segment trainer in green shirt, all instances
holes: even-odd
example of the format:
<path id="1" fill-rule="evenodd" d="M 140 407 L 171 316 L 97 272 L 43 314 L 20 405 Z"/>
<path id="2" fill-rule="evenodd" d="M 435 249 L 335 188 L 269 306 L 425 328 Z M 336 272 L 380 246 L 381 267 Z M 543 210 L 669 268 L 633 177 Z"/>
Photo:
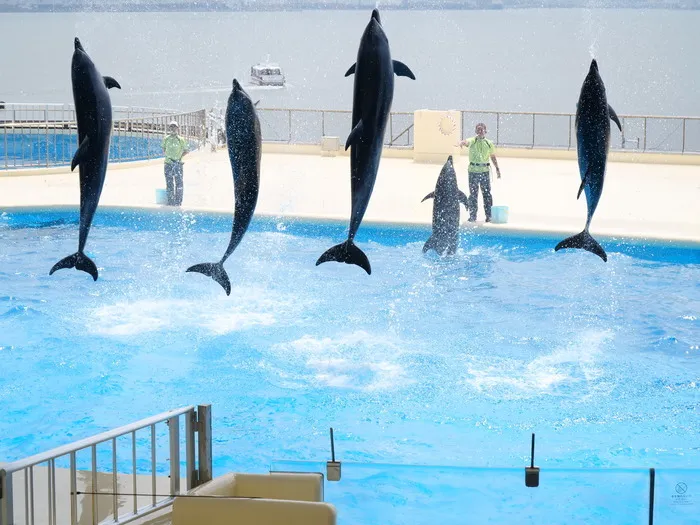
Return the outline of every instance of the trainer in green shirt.
<path id="1" fill-rule="evenodd" d="M 180 162 L 182 158 L 188 151 L 188 144 L 185 138 L 181 136 L 177 133 L 177 127 L 171 126 L 171 132 L 164 139 L 162 143 L 163 151 L 165 155 L 165 163 Z"/>
<path id="2" fill-rule="evenodd" d="M 165 157 L 164 166 L 164 172 L 166 183 L 167 201 L 169 206 L 181 206 L 184 192 L 184 178 L 182 157 L 188 153 L 188 144 L 185 138 L 178 134 L 179 125 L 176 121 L 172 121 L 168 126 L 168 134 L 164 139 L 162 143 L 162 149 Z"/>
<path id="3" fill-rule="evenodd" d="M 470 213 L 469 222 L 475 222 L 478 210 L 478 198 L 479 186 L 481 188 L 487 222 L 491 222 L 491 210 L 493 201 L 491 191 L 490 170 L 489 172 L 490 160 L 494 164 L 499 180 L 501 176 L 496 157 L 494 144 L 490 140 L 485 138 L 487 131 L 485 123 L 479 123 L 476 127 L 476 136 L 469 139 L 463 140 L 459 143 L 460 147 L 469 146 L 469 186 L 470 190 L 469 205 Z"/>

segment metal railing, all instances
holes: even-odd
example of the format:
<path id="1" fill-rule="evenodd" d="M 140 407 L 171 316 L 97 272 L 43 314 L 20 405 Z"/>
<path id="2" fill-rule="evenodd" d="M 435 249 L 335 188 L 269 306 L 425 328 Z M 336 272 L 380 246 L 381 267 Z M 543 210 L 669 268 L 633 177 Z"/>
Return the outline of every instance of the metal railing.
<path id="1" fill-rule="evenodd" d="M 575 113 L 485 111 L 461 110 L 462 138 L 473 136 L 473 130 L 477 122 L 485 122 L 496 145 L 517 148 L 576 149 L 575 126 Z M 611 137 L 611 150 L 628 151 L 694 154 L 700 153 L 700 117 L 688 117 L 619 115 L 624 130 L 620 134 L 613 123 Z M 260 108 L 258 112 L 264 141 L 297 144 L 320 144 L 322 136 L 337 136 L 343 145 L 351 129 L 351 112 L 343 110 L 321 110 Z M 384 143 L 385 147 L 413 148 L 413 112 L 394 112 L 390 114 Z"/>
<path id="2" fill-rule="evenodd" d="M 183 444 L 185 449 L 186 486 L 188 490 L 212 479 L 211 430 L 211 405 L 185 407 L 164 413 L 64 446 L 22 460 L 0 465 L 0 525 L 34 524 L 40 521 L 53 525 L 67 521 L 59 508 L 70 515 L 70 525 L 89 522 L 95 524 L 109 517 L 113 523 L 127 523 L 171 504 L 174 496 L 180 493 L 181 468 L 180 451 Z M 157 455 L 158 438 L 157 425 L 162 423 L 167 426 L 168 452 L 167 469 L 163 469 L 169 477 L 169 487 L 165 496 L 159 494 L 157 483 L 159 465 Z M 61 495 L 69 501 L 61 501 L 58 494 L 57 473 L 67 464 L 70 492 Z M 144 495 L 139 494 L 138 472 L 146 470 L 145 466 L 150 467 L 150 480 L 146 479 L 146 486 L 150 489 L 145 496 L 149 503 L 139 508 L 139 500 L 143 501 Z M 138 445 L 150 447 L 150 463 L 139 463 Z M 120 498 L 134 497 L 130 512 L 120 514 Z M 99 519 L 98 498 L 107 498 L 110 509 Z M 37 486 L 44 463 L 47 480 L 42 488 Z M 129 469 L 118 462 L 118 450 L 128 458 Z M 78 473 L 85 474 L 85 491 L 79 491 Z M 99 477 L 106 478 L 107 490 L 102 490 L 98 485 Z M 180 440 L 181 419 L 184 419 L 184 444 Z M 89 451 L 89 460 L 82 462 L 79 453 Z M 121 486 L 130 475 L 131 487 Z M 108 467 L 106 472 L 98 467 L 100 461 Z M 22 488 L 25 497 L 12 494 Z M 139 432 L 148 434 L 145 438 L 136 439 Z M 15 506 L 18 500 L 23 500 L 18 510 Z M 88 470 L 79 469 L 84 464 L 89 466 Z M 91 520 L 85 520 L 86 513 L 91 514 Z M 99 450 L 100 445 L 106 446 L 107 450 Z M 79 502 L 79 495 L 87 496 Z"/>
<path id="3" fill-rule="evenodd" d="M 508 147 L 560 149 L 572 149 L 576 148 L 575 125 L 575 113 L 517 112 L 462 110 L 462 138 L 473 137 L 475 124 L 482 121 L 487 125 L 492 139 L 496 145 Z M 695 154 L 700 153 L 700 117 L 690 117 L 619 115 L 622 126 L 622 134 L 612 122 L 611 137 L 611 149 L 619 151 Z"/>
<path id="4" fill-rule="evenodd" d="M 258 113 L 261 124 L 262 137 L 265 142 L 272 142 L 294 144 L 320 144 L 323 136 L 337 136 L 340 140 L 340 144 L 344 145 L 351 130 L 352 112 L 347 110 L 280 109 L 274 108 L 259 108 Z M 385 147 L 404 148 L 411 148 L 413 144 L 413 112 L 392 112 L 389 117 L 384 142 Z"/>
<path id="5" fill-rule="evenodd" d="M 74 106 L 58 104 L 23 104 L 5 103 L 0 110 L 0 169 L 11 169 L 37 167 L 46 167 L 69 164 L 78 146 L 77 124 Z M 206 111 L 178 112 L 146 108 L 114 106 L 113 111 L 113 129 L 110 147 L 110 162 L 152 159 L 162 157 L 161 142 L 170 121 L 178 122 L 181 134 L 195 147 L 200 147 L 206 139 Z"/>
<path id="6" fill-rule="evenodd" d="M 0 108 L 0 169 L 11 169 L 69 164 L 77 148 L 77 128 L 73 106 L 53 104 L 8 104 Z M 110 149 L 110 162 L 162 158 L 161 140 L 166 131 L 168 122 L 175 120 L 180 124 L 180 133 L 188 139 L 193 147 L 200 147 L 208 140 L 216 141 L 216 136 L 223 127 L 223 115 L 214 115 L 203 109 L 185 113 L 147 108 L 113 107 L 113 131 Z M 496 145 L 517 148 L 576 149 L 575 114 L 569 113 L 523 112 L 461 110 L 462 138 L 472 136 L 475 123 L 485 122 Z M 624 131 L 620 134 L 613 124 L 610 149 L 620 151 L 696 154 L 700 153 L 700 117 L 683 117 L 620 115 Z M 258 108 L 264 142 L 296 144 L 320 144 L 323 136 L 338 136 L 342 145 L 351 131 L 351 110 L 334 110 Z M 413 112 L 391 112 L 383 144 L 389 148 L 412 148 L 414 140 Z"/>

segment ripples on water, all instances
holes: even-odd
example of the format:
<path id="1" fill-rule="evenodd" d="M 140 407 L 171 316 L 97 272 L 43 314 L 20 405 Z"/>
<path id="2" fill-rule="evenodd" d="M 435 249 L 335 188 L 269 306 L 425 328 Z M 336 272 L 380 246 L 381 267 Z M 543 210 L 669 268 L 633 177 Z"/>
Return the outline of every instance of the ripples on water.
<path id="1" fill-rule="evenodd" d="M 361 228 L 360 242 L 374 266 L 371 278 L 357 268 L 338 264 L 313 265 L 318 255 L 344 235 L 342 226 L 259 219 L 226 265 L 233 285 L 230 298 L 210 279 L 183 272 L 190 264 L 219 258 L 227 246 L 231 220 L 191 214 L 150 216 L 101 212 L 88 240 L 88 252 L 99 266 L 100 278 L 95 284 L 86 274 L 66 270 L 47 276 L 54 262 L 75 251 L 78 231 L 72 212 L 0 216 L 0 403 L 8 409 L 0 423 L 0 447 L 6 459 L 19 457 L 165 410 L 186 404 L 213 403 L 218 468 L 265 468 L 272 459 L 324 459 L 327 455 L 327 428 L 333 426 L 345 460 L 438 464 L 522 466 L 530 431 L 538 433 L 542 463 L 566 466 L 689 466 L 697 463 L 700 452 L 687 439 L 700 431 L 698 404 L 700 381 L 700 261 L 696 250 L 626 246 L 604 240 L 610 258 L 607 264 L 583 251 L 552 252 L 557 239 L 530 239 L 462 234 L 459 254 L 444 260 L 420 253 L 428 230 Z"/>

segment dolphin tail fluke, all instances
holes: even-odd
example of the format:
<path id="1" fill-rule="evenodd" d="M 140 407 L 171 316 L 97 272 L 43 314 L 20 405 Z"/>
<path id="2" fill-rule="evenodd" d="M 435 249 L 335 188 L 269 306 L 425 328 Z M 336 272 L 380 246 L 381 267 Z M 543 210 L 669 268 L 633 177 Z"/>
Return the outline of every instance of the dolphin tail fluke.
<path id="1" fill-rule="evenodd" d="M 564 240 L 557 244 L 555 248 L 555 251 L 566 248 L 574 248 L 583 249 L 599 256 L 603 261 L 607 262 L 607 255 L 602 247 L 590 234 L 587 229 L 580 233 Z"/>
<path id="2" fill-rule="evenodd" d="M 368 275 L 372 273 L 370 263 L 365 253 L 351 241 L 349 240 L 345 242 L 332 247 L 322 254 L 320 258 L 316 261 L 316 266 L 329 261 L 343 262 L 347 264 L 354 264 L 364 269 Z"/>
<path id="3" fill-rule="evenodd" d="M 220 284 L 225 291 L 227 295 L 230 295 L 231 289 L 230 281 L 226 271 L 225 270 L 222 261 L 218 263 L 203 263 L 192 266 L 185 271 L 188 272 L 193 272 L 202 274 L 210 277 L 219 284 Z"/>
<path id="4" fill-rule="evenodd" d="M 66 257 L 55 264 L 50 270 L 49 275 L 51 275 L 56 271 L 62 269 L 75 267 L 78 270 L 83 271 L 92 276 L 94 281 L 96 281 L 98 277 L 98 271 L 94 262 L 82 252 L 77 252 L 67 257 Z"/>

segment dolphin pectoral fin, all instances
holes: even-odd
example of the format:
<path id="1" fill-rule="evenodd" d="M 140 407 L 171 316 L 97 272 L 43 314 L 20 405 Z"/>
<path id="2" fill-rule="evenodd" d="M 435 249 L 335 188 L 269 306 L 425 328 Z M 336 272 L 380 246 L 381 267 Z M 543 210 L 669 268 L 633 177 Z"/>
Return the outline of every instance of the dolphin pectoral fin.
<path id="1" fill-rule="evenodd" d="M 591 170 L 591 166 L 589 166 L 583 178 L 582 179 L 577 195 L 577 200 L 578 200 L 585 186 L 588 182 L 589 176 Z"/>
<path id="2" fill-rule="evenodd" d="M 355 74 L 356 70 L 356 63 L 354 63 L 347 71 L 344 76 L 347 77 L 353 74 Z"/>
<path id="3" fill-rule="evenodd" d="M 103 76 L 103 80 L 107 89 L 110 89 L 115 87 L 119 89 L 121 89 L 121 87 L 119 83 L 113 77 L 107 76 Z"/>
<path id="4" fill-rule="evenodd" d="M 610 115 L 610 119 L 614 122 L 615 122 L 618 127 L 621 132 L 622 128 L 621 123 L 616 113 L 613 108 L 609 105 L 608 106 L 609 113 Z"/>
<path id="5" fill-rule="evenodd" d="M 574 248 L 583 249 L 599 256 L 603 261 L 607 262 L 607 255 L 602 247 L 590 234 L 587 229 L 580 233 L 564 240 L 557 244 L 555 248 L 555 252 L 565 248 Z"/>
<path id="6" fill-rule="evenodd" d="M 332 247 L 322 254 L 316 262 L 316 266 L 328 261 L 342 262 L 356 265 L 364 269 L 369 276 L 371 273 L 371 266 L 365 253 L 351 241 L 350 240 Z"/>
<path id="7" fill-rule="evenodd" d="M 401 62 L 396 60 L 392 60 L 393 64 L 394 73 L 398 76 L 402 76 L 410 78 L 415 80 L 415 76 L 408 66 Z"/>
<path id="8" fill-rule="evenodd" d="M 363 122 L 364 121 L 360 120 L 351 132 L 346 141 L 345 150 L 346 150 L 352 145 L 357 143 L 361 138 L 363 131 Z"/>
<path id="9" fill-rule="evenodd" d="M 231 287 L 229 278 L 223 266 L 223 263 L 219 262 L 220 263 L 203 263 L 192 266 L 185 271 L 188 272 L 193 272 L 202 274 L 210 277 L 219 284 L 220 284 L 228 296 L 231 291 Z"/>
<path id="10" fill-rule="evenodd" d="M 253 104 L 255 108 L 256 107 L 257 107 L 260 101 L 259 99 L 258 101 L 257 101 Z"/>
<path id="11" fill-rule="evenodd" d="M 471 211 L 470 208 L 470 202 L 468 197 L 461 191 L 459 191 L 458 196 L 459 202 L 463 204 L 465 207 L 467 211 Z"/>
<path id="12" fill-rule="evenodd" d="M 435 238 L 432 234 L 427 241 L 425 243 L 423 247 L 422 252 L 425 253 L 431 249 L 438 253 L 438 248 L 437 250 Z"/>
<path id="13" fill-rule="evenodd" d="M 75 167 L 82 163 L 87 154 L 89 147 L 90 142 L 89 140 L 89 136 L 86 136 L 81 143 L 72 160 L 71 165 L 71 171 L 75 170 Z"/>
<path id="14" fill-rule="evenodd" d="M 98 277 L 98 271 L 94 262 L 82 252 L 77 252 L 67 257 L 66 257 L 55 264 L 50 270 L 49 275 L 51 275 L 56 271 L 60 269 L 71 268 L 75 267 L 78 270 L 83 271 L 92 276 L 94 281 L 96 281 Z"/>
<path id="15" fill-rule="evenodd" d="M 421 202 L 423 202 L 428 199 L 436 197 L 435 196 L 435 192 L 431 192 L 422 199 Z"/>

